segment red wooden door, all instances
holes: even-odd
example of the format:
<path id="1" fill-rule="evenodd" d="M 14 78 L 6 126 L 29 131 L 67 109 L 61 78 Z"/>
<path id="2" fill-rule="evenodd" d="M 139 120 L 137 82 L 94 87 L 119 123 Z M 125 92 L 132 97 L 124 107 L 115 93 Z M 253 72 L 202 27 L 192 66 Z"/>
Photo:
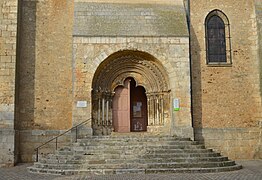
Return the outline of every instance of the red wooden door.
<path id="1" fill-rule="evenodd" d="M 114 131 L 117 132 L 130 132 L 130 80 L 126 80 L 124 83 L 124 87 L 122 86 L 117 87 L 115 90 L 115 94 L 113 100 L 113 121 Z"/>
<path id="2" fill-rule="evenodd" d="M 131 87 L 131 110 L 131 130 L 132 132 L 136 132 L 147 131 L 148 120 L 147 119 L 147 98 L 145 93 L 145 89 L 142 87 L 141 86 L 135 87 L 135 82 L 136 81 L 132 80 L 130 85 Z"/>

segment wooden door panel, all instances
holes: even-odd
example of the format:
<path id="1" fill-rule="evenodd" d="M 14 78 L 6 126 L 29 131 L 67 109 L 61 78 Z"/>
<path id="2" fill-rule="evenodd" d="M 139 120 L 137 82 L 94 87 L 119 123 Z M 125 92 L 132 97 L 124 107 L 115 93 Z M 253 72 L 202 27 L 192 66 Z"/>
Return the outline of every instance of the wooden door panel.
<path id="1" fill-rule="evenodd" d="M 146 104 L 143 100 L 143 102 L 139 101 L 138 102 L 134 101 L 133 104 L 132 110 L 130 110 L 134 113 L 131 113 L 131 130 L 134 131 L 146 131 L 147 123 L 147 117 Z M 138 103 L 139 105 L 139 106 L 137 105 Z"/>
<path id="2" fill-rule="evenodd" d="M 115 95 L 113 99 L 113 124 L 115 132 L 130 132 L 130 81 L 128 80 L 126 80 L 124 84 L 124 87 L 122 86 L 116 88 L 115 91 Z"/>
<path id="3" fill-rule="evenodd" d="M 140 86 L 136 87 L 134 83 L 131 82 L 131 101 L 130 99 L 131 103 L 131 131 L 138 132 L 147 130 L 147 122 L 148 124 L 147 115 L 147 99 L 144 88 Z"/>
<path id="4" fill-rule="evenodd" d="M 125 95 L 123 95 L 123 98 L 122 96 L 120 103 L 119 101 L 119 105 L 118 110 L 123 111 L 128 111 L 129 109 L 129 97 Z"/>

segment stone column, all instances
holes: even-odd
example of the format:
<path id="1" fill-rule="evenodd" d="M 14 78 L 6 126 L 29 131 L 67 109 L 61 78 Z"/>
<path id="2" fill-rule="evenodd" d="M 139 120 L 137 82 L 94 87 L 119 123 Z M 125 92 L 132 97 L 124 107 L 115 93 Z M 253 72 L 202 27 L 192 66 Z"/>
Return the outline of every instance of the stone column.
<path id="1" fill-rule="evenodd" d="M 169 104 L 169 98 L 168 93 L 158 92 L 156 93 L 147 93 L 148 109 L 148 131 L 151 132 L 160 132 L 161 130 L 162 127 L 163 129 L 165 122 L 165 117 L 169 115 L 167 115 L 165 114 L 167 110 L 166 108 L 167 108 L 165 104 Z M 165 102 L 166 101 L 168 102 Z"/>
<path id="2" fill-rule="evenodd" d="M 154 97 L 153 95 L 148 93 L 147 95 L 148 107 L 148 126 L 154 126 L 155 124 L 155 108 Z"/>
<path id="3" fill-rule="evenodd" d="M 101 108 L 102 112 L 101 125 L 105 125 L 106 124 L 105 121 L 105 98 L 103 95 L 102 100 L 102 107 Z"/>
<path id="4" fill-rule="evenodd" d="M 159 125 L 160 114 L 159 111 L 160 113 L 159 109 L 160 111 L 159 106 L 159 97 L 156 93 L 155 98 L 155 108 L 156 106 L 155 110 L 155 112 L 156 110 L 155 115 L 156 113 L 155 118 L 156 116 L 155 121 L 155 125 Z"/>
<path id="5" fill-rule="evenodd" d="M 106 124 L 108 127 L 109 123 L 109 101 L 107 98 L 106 103 Z"/>
<path id="6" fill-rule="evenodd" d="M 97 125 L 100 125 L 101 123 L 101 97 L 99 97 L 98 100 L 98 104 L 97 117 Z"/>
<path id="7" fill-rule="evenodd" d="M 108 135 L 111 133 L 112 129 L 112 99 L 113 95 L 112 93 L 107 91 L 102 91 L 104 92 L 99 92 L 96 94 L 97 98 L 95 101 L 97 102 L 96 109 L 97 112 L 95 112 L 94 111 L 93 116 L 98 120 L 94 121 L 96 123 L 92 126 L 96 129 L 96 135 Z"/>
<path id="8" fill-rule="evenodd" d="M 104 96 L 105 102 L 105 121 L 104 125 L 109 126 L 113 125 L 112 124 L 112 102 L 113 94 L 111 93 L 107 93 L 109 92 L 105 93 L 105 98 Z"/>
<path id="9" fill-rule="evenodd" d="M 164 125 L 164 103 L 163 94 L 161 94 L 160 97 L 160 125 Z"/>
<path id="10" fill-rule="evenodd" d="M 109 124 L 108 124 L 112 129 L 113 121 L 113 101 L 114 93 L 110 93 L 109 96 Z"/>

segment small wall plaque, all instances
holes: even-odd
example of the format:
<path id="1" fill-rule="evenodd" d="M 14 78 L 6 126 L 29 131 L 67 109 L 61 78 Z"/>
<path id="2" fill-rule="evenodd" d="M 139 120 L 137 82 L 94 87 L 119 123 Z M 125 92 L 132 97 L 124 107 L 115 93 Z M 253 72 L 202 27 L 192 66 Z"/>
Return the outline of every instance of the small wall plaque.
<path id="1" fill-rule="evenodd" d="M 77 108 L 83 108 L 87 107 L 87 101 L 77 101 Z"/>
<path id="2" fill-rule="evenodd" d="M 179 111 L 180 109 L 180 103 L 179 99 L 174 99 L 173 102 L 173 107 L 174 111 Z"/>

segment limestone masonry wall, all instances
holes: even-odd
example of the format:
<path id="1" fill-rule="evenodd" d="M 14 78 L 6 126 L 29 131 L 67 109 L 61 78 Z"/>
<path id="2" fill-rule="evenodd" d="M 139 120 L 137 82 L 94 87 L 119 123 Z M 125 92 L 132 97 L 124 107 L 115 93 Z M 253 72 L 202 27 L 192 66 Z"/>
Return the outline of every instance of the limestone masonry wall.
<path id="1" fill-rule="evenodd" d="M 19 149 L 19 161 L 22 162 L 34 162 L 36 159 L 36 153 L 34 150 L 35 147 L 39 146 L 44 143 L 60 134 L 61 134 L 65 131 L 63 130 L 24 130 L 19 132 L 19 142 L 20 140 Z M 54 153 L 56 149 L 56 142 L 55 140 L 51 142 L 44 146 L 39 149 L 39 158 L 40 156 L 44 156 L 47 154 Z M 74 135 L 72 138 L 70 133 L 67 134 L 59 138 L 58 139 L 58 148 L 63 147 L 71 142 L 71 139 L 75 140 L 74 139 Z"/>
<path id="2" fill-rule="evenodd" d="M 207 148 L 211 148 L 225 156 L 229 157 L 231 159 L 262 159 L 261 142 L 261 137 L 262 127 L 258 128 L 202 128 L 195 128 L 194 130 L 195 134 L 195 138 L 199 141 L 204 143 Z"/>
<path id="3" fill-rule="evenodd" d="M 150 3 L 146 4 L 134 3 L 98 3 L 83 3 L 79 2 L 75 3 L 74 35 L 81 36 L 164 36 L 168 36 L 172 37 L 177 36 L 188 36 L 188 30 L 186 18 L 186 12 L 181 0 L 181 3 L 177 5 L 165 4 L 158 4 Z"/>
<path id="4" fill-rule="evenodd" d="M 37 11 L 36 18 L 37 16 L 36 31 L 36 51 L 35 74 L 35 111 L 34 118 L 35 126 L 41 129 L 66 129 L 72 126 L 72 50 L 72 39 L 73 13 L 74 8 L 72 0 L 46 0 L 37 2 Z"/>
<path id="5" fill-rule="evenodd" d="M 92 107 L 91 106 L 91 94 L 92 82 L 96 70 L 101 62 L 103 62 L 107 57 L 116 52 L 123 50 L 131 50 L 145 52 L 150 54 L 160 61 L 168 75 L 171 91 L 170 98 L 171 102 L 173 98 L 180 98 L 181 104 L 181 111 L 175 112 L 169 117 L 167 122 L 165 122 L 166 128 L 166 133 L 170 133 L 170 132 L 179 134 L 181 136 L 190 137 L 192 136 L 190 91 L 189 60 L 189 41 L 188 37 L 174 37 L 170 38 L 164 37 L 74 37 L 74 98 L 73 121 L 76 122 L 82 122 L 86 118 L 91 116 Z M 87 108 L 76 108 L 77 101 L 87 101 L 88 103 Z M 179 131 L 182 126 L 185 131 Z"/>
<path id="6" fill-rule="evenodd" d="M 207 127 L 211 128 L 228 127 L 257 127 L 258 121 L 261 117 L 261 102 L 260 93 L 259 70 L 259 62 L 257 58 L 257 51 L 258 49 L 257 38 L 256 17 L 254 9 L 254 5 L 252 0 L 232 1 L 230 0 L 221 2 L 217 0 L 207 1 L 198 0 L 191 2 L 191 37 L 192 48 L 191 52 L 192 58 L 192 77 L 193 103 L 194 109 L 193 113 L 194 119 L 194 127 Z M 205 19 L 209 12 L 215 9 L 218 9 L 224 12 L 228 17 L 230 25 L 230 32 L 232 60 L 232 66 L 228 67 L 211 67 L 206 64 L 205 29 Z M 199 10 L 201 5 L 201 12 Z"/>
<path id="7" fill-rule="evenodd" d="M 35 65 L 36 31 L 36 1 L 20 1 L 19 6 L 20 4 L 19 11 L 19 17 L 18 46 L 17 54 L 19 61 L 17 61 L 16 96 L 16 119 L 18 120 L 15 126 L 18 130 L 31 128 L 34 124 L 34 101 L 35 95 L 34 91 L 35 85 L 34 78 L 35 80 Z"/>
<path id="8" fill-rule="evenodd" d="M 262 95 L 262 62 L 262 29 L 262 0 L 256 0 L 255 3 L 256 18 L 257 22 L 258 37 L 257 39 L 259 48 L 258 55 L 259 53 L 258 59 L 259 57 L 260 69 L 260 94 Z M 256 156 L 259 157 L 261 160 L 262 158 L 262 120 L 260 120 L 260 136 L 258 146 L 258 152 L 261 152 Z"/>
<path id="9" fill-rule="evenodd" d="M 172 5 L 170 4 L 181 5 L 183 1 L 184 0 L 131 0 L 133 1 L 127 0 L 73 0 L 76 2 L 87 2 L 91 3 L 89 2 L 102 3 L 116 3 L 133 4 L 167 4 Z"/>
<path id="10" fill-rule="evenodd" d="M 255 152 L 250 150 L 257 146 L 260 138 L 261 140 L 261 134 L 257 133 L 259 130 L 258 124 L 261 119 L 261 109 L 260 79 L 258 52 L 258 36 L 254 1 L 250 0 L 227 0 L 222 3 L 218 0 L 212 0 L 208 1 L 202 0 L 195 0 L 190 3 L 191 37 L 192 85 L 193 107 L 193 122 L 194 128 L 200 128 L 195 131 L 197 140 L 202 139 L 207 145 L 218 146 L 216 143 L 221 145 L 217 149 L 233 158 L 255 158 Z M 214 9 L 222 10 L 228 18 L 230 26 L 231 53 L 232 57 L 232 65 L 219 67 L 209 66 L 206 64 L 205 29 L 205 17 Z M 210 139 L 215 134 L 229 145 L 221 144 L 219 139 Z M 200 139 L 198 134 L 202 134 Z M 210 129 L 214 129 L 213 133 Z M 246 131 L 249 136 L 246 136 Z"/>
<path id="11" fill-rule="evenodd" d="M 16 46 L 17 24 L 17 0 L 1 0 L 0 3 L 0 166 L 12 166 L 14 163 L 14 121 L 15 87 L 15 78 Z"/>
<path id="12" fill-rule="evenodd" d="M 70 0 L 23 0 L 21 3 L 19 40 L 19 58 L 17 74 L 19 74 L 17 81 L 19 89 L 17 95 L 16 113 L 18 121 L 17 128 L 19 131 L 19 140 L 18 144 L 20 155 L 20 161 L 31 161 L 34 149 L 39 143 L 39 139 L 43 136 L 37 137 L 34 132 L 30 133 L 29 131 L 38 130 L 64 130 L 72 127 L 72 37 L 74 10 L 74 2 Z M 23 141 L 29 137 L 32 137 L 31 141 Z"/>

